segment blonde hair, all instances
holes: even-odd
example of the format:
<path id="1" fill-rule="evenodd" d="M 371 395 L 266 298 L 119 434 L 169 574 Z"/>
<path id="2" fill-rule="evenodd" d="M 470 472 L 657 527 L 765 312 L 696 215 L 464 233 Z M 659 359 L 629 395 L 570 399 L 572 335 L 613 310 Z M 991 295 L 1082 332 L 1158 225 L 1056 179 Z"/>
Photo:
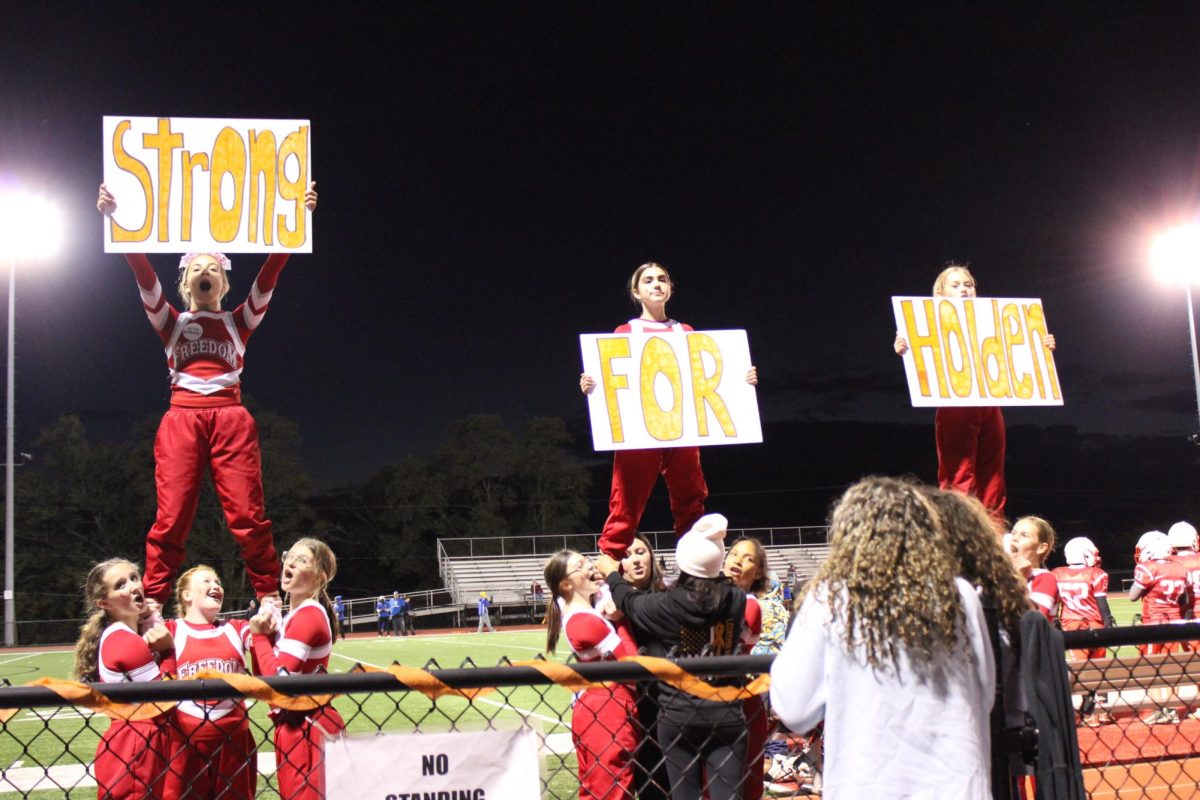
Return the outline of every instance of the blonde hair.
<path id="1" fill-rule="evenodd" d="M 1048 545 L 1046 552 L 1041 557 L 1043 566 L 1050 555 L 1055 549 L 1056 545 L 1056 533 L 1053 527 L 1046 519 L 1036 516 L 1031 515 L 1019 518 L 1013 525 L 1013 529 L 1022 522 L 1028 522 L 1032 524 L 1037 532 L 1039 544 L 1044 544 Z"/>
<path id="2" fill-rule="evenodd" d="M 895 479 L 869 476 L 850 488 L 837 503 L 831 517 L 831 553 L 804 592 L 820 591 L 826 596 L 832 619 L 844 633 L 844 647 L 852 654 L 861 649 L 869 666 L 879 669 L 895 668 L 902 649 L 915 664 L 927 664 L 959 642 L 963 608 L 954 579 L 960 569 L 952 546 L 933 506 L 917 487 Z"/>
<path id="3" fill-rule="evenodd" d="M 185 616 L 186 612 L 185 603 L 183 597 L 183 593 L 189 589 L 191 580 L 194 575 L 201 571 L 209 571 L 220 580 L 220 578 L 215 569 L 207 565 L 199 564 L 183 572 L 177 580 L 175 586 L 175 615 L 181 618 Z"/>
<path id="4" fill-rule="evenodd" d="M 80 633 L 75 646 L 75 658 L 72 673 L 75 679 L 82 682 L 99 682 L 98 665 L 98 651 L 101 635 L 112 620 L 105 610 L 98 608 L 97 603 L 107 597 L 110 588 L 105 578 L 109 570 L 120 565 L 128 565 L 137 568 L 136 564 L 124 558 L 113 558 L 95 564 L 88 573 L 82 586 L 84 598 L 84 612 L 87 617 L 80 629 Z"/>
<path id="5" fill-rule="evenodd" d="M 228 258 L 222 253 L 191 253 L 185 256 L 186 263 L 181 260 L 177 290 L 180 297 L 189 309 L 192 304 L 192 298 L 187 279 L 187 268 L 195 258 L 202 256 L 212 256 L 221 266 L 220 274 L 223 282 L 223 287 L 218 300 L 222 301 L 231 289 L 225 265 L 229 263 Z"/>
<path id="6" fill-rule="evenodd" d="M 328 591 L 328 585 L 337 574 L 337 564 L 336 557 L 331 548 L 323 541 L 310 537 L 304 537 L 294 542 L 289 550 L 299 546 L 308 548 L 312 552 L 314 565 L 324 577 L 317 590 L 317 599 L 328 616 L 334 640 L 339 636 L 340 628 Z"/>
<path id="7" fill-rule="evenodd" d="M 959 263 L 950 261 L 945 264 L 944 268 L 939 274 L 935 280 L 933 287 L 933 297 L 942 296 L 944 292 L 946 283 L 953 272 L 963 272 L 971 282 L 975 284 L 976 291 L 978 292 L 978 283 L 969 268 L 969 263 Z"/>
<path id="8" fill-rule="evenodd" d="M 636 290 L 640 279 L 643 273 L 649 269 L 656 268 L 661 269 L 667 279 L 669 285 L 674 289 L 674 284 L 669 272 L 664 266 L 659 263 L 651 261 L 643 264 L 638 267 L 633 274 L 629 282 L 629 295 L 634 304 L 640 306 L 640 302 L 636 296 Z"/>
<path id="9" fill-rule="evenodd" d="M 1015 568 L 1011 559 L 1001 546 L 995 531 L 995 524 L 985 508 L 977 498 L 955 491 L 940 490 L 928 487 L 926 492 L 940 516 L 944 527 L 954 546 L 960 565 L 958 574 L 986 595 L 996 607 L 1000 624 L 1014 637 L 1018 634 L 1021 615 L 1033 607 L 1024 581 Z"/>

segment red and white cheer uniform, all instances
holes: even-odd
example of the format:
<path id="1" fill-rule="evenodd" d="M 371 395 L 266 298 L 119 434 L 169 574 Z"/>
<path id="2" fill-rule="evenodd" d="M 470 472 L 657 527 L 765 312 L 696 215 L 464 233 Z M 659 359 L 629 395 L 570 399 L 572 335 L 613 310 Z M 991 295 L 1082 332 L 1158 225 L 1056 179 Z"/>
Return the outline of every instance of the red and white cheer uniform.
<path id="1" fill-rule="evenodd" d="M 158 800 L 162 795 L 167 769 L 167 759 L 173 747 L 173 737 L 169 714 L 161 714 L 151 719 L 132 721 L 113 719 L 98 743 L 93 769 L 98 788 L 98 800 Z M 113 622 L 103 630 L 98 646 L 97 667 L 100 682 L 111 683 L 161 680 L 162 674 L 157 658 L 140 635 L 121 622 Z"/>
<path id="2" fill-rule="evenodd" d="M 182 701 L 175 707 L 175 723 L 181 735 L 176 742 L 170 761 L 164 796 L 165 800 L 200 800 L 218 796 L 226 800 L 250 800 L 255 796 L 257 779 L 256 746 L 249 727 L 245 706 L 242 700 L 220 700 Z M 246 620 L 231 620 L 218 625 L 189 623 L 182 618 L 166 622 L 174 638 L 177 676 L 181 680 L 192 680 L 198 671 L 206 669 L 228 674 L 245 673 L 245 655 L 250 647 L 250 633 Z"/>
<path id="3" fill-rule="evenodd" d="M 571 727 L 577 756 L 581 800 L 624 800 L 633 797 L 633 760 L 638 744 L 636 701 L 633 688 L 628 685 L 614 683 L 607 687 L 588 688 L 578 695 L 573 708 Z M 564 613 L 562 625 L 564 635 L 580 662 L 584 663 L 637 655 L 637 646 L 625 625 L 615 626 L 596 611 L 567 609 Z"/>
<path id="4" fill-rule="evenodd" d="M 161 284 L 144 254 L 125 255 L 136 277 L 146 314 L 164 345 L 171 382 L 171 406 L 162 418 L 155 441 L 157 517 L 146 539 L 145 589 L 148 597 L 165 603 L 172 582 L 184 558 L 186 541 L 195 515 L 203 473 L 209 469 L 230 530 L 240 545 L 249 581 L 259 596 L 277 592 L 280 567 L 264 508 L 258 435 L 254 420 L 241 403 L 240 378 L 247 341 L 264 316 L 279 275 L 288 258 L 287 254 L 271 254 L 263 265 L 247 299 L 232 312 L 178 311 L 166 301 Z"/>
<path id="5" fill-rule="evenodd" d="M 1054 574 L 1047 570 L 1034 567 L 1028 579 L 1028 588 L 1030 596 L 1037 610 L 1041 612 L 1053 624 L 1059 602 L 1059 593 L 1057 583 Z"/>
<path id="6" fill-rule="evenodd" d="M 626 549 L 631 545 L 648 501 L 660 474 L 666 482 L 676 535 L 682 537 L 704 513 L 708 491 L 701 467 L 699 447 L 685 447 L 639 450 L 619 450 L 614 452 L 613 472 L 608 517 L 602 530 L 598 545 L 600 550 L 617 559 L 624 557 Z M 678 335 L 694 330 L 691 326 L 672 320 L 662 322 L 634 319 L 616 328 L 615 333 L 637 333 Z"/>
<path id="7" fill-rule="evenodd" d="M 271 714 L 275 727 L 274 741 L 276 750 L 277 777 L 282 800 L 323 800 L 325 792 L 324 740 L 340 733 L 344 726 L 344 720 L 330 704 L 308 711 L 289 711 L 273 707 Z M 267 636 L 252 636 L 255 666 L 259 674 L 274 676 L 282 672 L 308 674 L 326 670 L 332 648 L 332 628 L 327 612 L 316 600 L 309 599 L 292 609 L 285 618 L 273 646 Z"/>

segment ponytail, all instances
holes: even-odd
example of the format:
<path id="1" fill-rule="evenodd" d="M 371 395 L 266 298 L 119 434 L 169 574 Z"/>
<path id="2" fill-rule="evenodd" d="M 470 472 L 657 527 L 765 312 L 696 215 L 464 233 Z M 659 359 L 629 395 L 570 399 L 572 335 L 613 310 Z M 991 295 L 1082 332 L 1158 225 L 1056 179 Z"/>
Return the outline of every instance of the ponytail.
<path id="1" fill-rule="evenodd" d="M 323 584 L 318 593 L 317 600 L 324 610 L 329 620 L 332 636 L 332 641 L 336 642 L 340 635 L 340 625 L 331 600 L 327 591 L 327 584 Z"/>
<path id="2" fill-rule="evenodd" d="M 552 556 L 546 563 L 543 574 L 550 596 L 546 613 L 547 643 L 546 652 L 554 652 L 562 630 L 563 615 L 560 606 L 560 585 L 567 573 L 567 566 L 570 559 L 577 552 L 570 550 L 562 550 Z"/>
<path id="3" fill-rule="evenodd" d="M 99 644 L 102 633 L 109 623 L 109 619 L 104 611 L 95 611 L 80 628 L 80 634 L 75 646 L 75 661 L 72 674 L 75 680 L 82 682 L 99 682 L 98 665 L 98 656 Z"/>

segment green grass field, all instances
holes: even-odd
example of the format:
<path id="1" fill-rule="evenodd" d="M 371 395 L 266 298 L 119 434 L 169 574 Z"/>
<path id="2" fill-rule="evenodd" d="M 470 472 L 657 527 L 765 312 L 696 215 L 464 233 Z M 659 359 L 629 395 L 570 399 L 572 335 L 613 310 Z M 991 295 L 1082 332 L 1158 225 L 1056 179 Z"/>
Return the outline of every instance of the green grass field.
<path id="1" fill-rule="evenodd" d="M 454 697 L 431 700 L 415 692 L 339 696 L 333 703 L 346 721 L 349 736 L 388 732 L 474 730 L 517 727 L 524 720 L 538 731 L 545 744 L 542 776 L 551 798 L 576 796 L 575 761 L 569 737 L 571 693 L 559 687 L 502 687 L 472 701 Z M 92 760 L 99 735 L 108 725 L 106 718 L 68 708 L 23 709 L 0 728 L 0 769 L 4 772 L 0 795 L 21 793 L 33 798 L 95 798 L 95 787 L 89 779 L 72 790 L 28 791 L 48 772 L 59 786 L 70 787 L 85 778 L 83 766 Z M 543 630 L 501 631 L 494 633 L 431 634 L 400 638 L 359 638 L 337 642 L 330 664 L 331 671 L 347 671 L 357 663 L 384 668 L 394 662 L 421 668 L 455 668 L 465 665 L 493 667 L 505 657 L 513 661 L 531 659 L 545 647 Z M 16 686 L 43 676 L 69 678 L 73 656 L 68 650 L 49 650 L 24 653 L 0 653 L 0 676 Z M 263 703 L 251 703 L 250 722 L 260 743 L 260 770 L 273 771 L 271 728 Z M 279 797 L 272 778 L 259 781 L 259 798 Z"/>

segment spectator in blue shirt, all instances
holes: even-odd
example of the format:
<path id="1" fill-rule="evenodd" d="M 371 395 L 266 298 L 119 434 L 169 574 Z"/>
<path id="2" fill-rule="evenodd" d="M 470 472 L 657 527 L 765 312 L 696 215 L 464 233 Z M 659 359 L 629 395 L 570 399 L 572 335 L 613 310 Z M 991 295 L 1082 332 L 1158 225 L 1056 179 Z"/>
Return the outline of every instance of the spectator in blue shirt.
<path id="1" fill-rule="evenodd" d="M 387 622 L 389 618 L 389 609 L 390 605 L 387 596 L 380 596 L 377 601 L 378 633 L 379 637 L 385 637 L 388 635 L 387 630 Z"/>
<path id="2" fill-rule="evenodd" d="M 338 595 L 334 599 L 333 605 L 335 614 L 339 623 L 338 627 L 342 639 L 345 639 L 346 621 L 346 614 L 345 605 L 342 596 Z"/>
<path id="3" fill-rule="evenodd" d="M 480 597 L 477 603 L 477 611 L 479 618 L 477 632 L 482 632 L 485 624 L 491 633 L 496 631 L 490 619 L 490 602 L 486 592 L 481 592 Z"/>

